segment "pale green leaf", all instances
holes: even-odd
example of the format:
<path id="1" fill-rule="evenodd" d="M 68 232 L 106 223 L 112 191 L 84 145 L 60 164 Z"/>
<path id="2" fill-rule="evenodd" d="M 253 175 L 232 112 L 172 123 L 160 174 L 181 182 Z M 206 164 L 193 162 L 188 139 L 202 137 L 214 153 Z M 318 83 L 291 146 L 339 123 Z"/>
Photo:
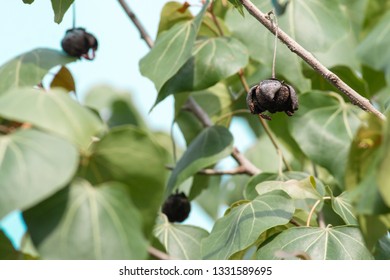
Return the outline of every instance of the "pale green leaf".
<path id="1" fill-rule="evenodd" d="M 388 47 L 390 43 L 390 11 L 388 11 L 368 34 L 360 44 L 357 50 L 357 54 L 361 59 L 363 63 L 377 70 L 384 70 L 386 73 L 387 79 L 389 82 L 390 72 L 390 67 L 388 62 L 390 59 L 390 50 Z"/>
<path id="2" fill-rule="evenodd" d="M 178 185 L 202 169 L 213 164 L 231 154 L 233 147 L 233 137 L 227 128 L 220 126 L 213 126 L 208 128 L 207 128 L 193 140 L 174 168 L 168 182 L 166 193 L 168 194 Z"/>
<path id="3" fill-rule="evenodd" d="M 230 209 L 229 213 L 223 217 L 217 220 L 209 236 L 202 243 L 202 254 L 204 259 L 228 259 L 234 254 L 245 249 L 254 244 L 259 236 L 267 230 L 275 226 L 287 224 L 292 217 L 295 210 L 292 199 L 282 190 L 267 193 L 258 197 L 252 201 L 245 203 Z"/>
<path id="4" fill-rule="evenodd" d="M 87 94 L 84 101 L 85 105 L 92 108 L 97 111 L 98 111 L 102 119 L 111 127 L 129 124 L 137 126 L 141 128 L 147 128 L 133 101 L 130 92 L 117 90 L 109 86 L 98 86 L 91 89 Z"/>
<path id="5" fill-rule="evenodd" d="M 54 20 L 57 24 L 61 23 L 64 15 L 71 5 L 73 4 L 74 0 L 51 0 L 53 10 L 55 15 Z"/>
<path id="6" fill-rule="evenodd" d="M 200 24 L 209 2 L 207 1 L 200 12 L 193 20 L 180 24 L 174 26 L 174 27 L 160 35 L 151 51 L 144 57 L 140 60 L 140 70 L 142 74 L 153 81 L 158 92 L 165 83 L 168 80 L 178 71 L 191 56 L 193 47 Z"/>
<path id="7" fill-rule="evenodd" d="M 42 259 L 74 259 L 78 260 L 85 259 L 144 259 L 147 254 L 147 243 L 142 234 L 142 228 L 141 215 L 132 203 L 126 186 L 116 182 L 112 182 L 94 186 L 83 180 L 77 180 L 68 187 L 62 190 L 38 205 L 24 212 L 23 216 L 34 244 Z"/>
<path id="8" fill-rule="evenodd" d="M 154 234 L 164 246 L 167 252 L 170 256 L 174 258 L 188 260 L 192 260 L 201 259 L 201 240 L 209 235 L 207 231 L 201 228 L 189 225 L 185 225 L 170 223 L 164 214 L 161 214 L 159 221 L 156 226 L 154 230 Z"/>
<path id="9" fill-rule="evenodd" d="M 78 146 L 81 150 L 86 151 L 92 143 L 93 137 L 103 132 L 104 126 L 98 117 L 88 109 L 82 106 L 68 95 L 66 91 L 58 88 L 49 91 L 45 91 L 29 88 L 16 88 L 7 92 L 7 94 L 0 96 L 0 116 L 10 120 L 29 123 L 37 127 L 61 136 L 69 140 Z"/>
<path id="10" fill-rule="evenodd" d="M 223 37 L 211 38 L 198 40 L 195 44 L 192 57 L 183 65 L 175 75 L 164 84 L 159 93 L 156 103 L 161 101 L 171 94 L 176 94 L 182 92 L 189 92 L 202 90 L 214 85 L 218 82 L 236 73 L 248 63 L 248 54 L 245 46 L 236 39 Z"/>
<path id="11" fill-rule="evenodd" d="M 31 129 L 23 129 L 7 135 L 0 136 L 0 194 L 0 218 L 12 211 L 18 209 L 26 209 L 41 201 L 54 193 L 66 185 L 71 179 L 77 168 L 79 160 L 79 156 L 75 147 L 61 138 Z"/>
<path id="12" fill-rule="evenodd" d="M 329 170 L 334 177 L 341 183 L 343 182 L 349 150 L 352 141 L 360 122 L 356 112 L 356 107 L 346 103 L 341 97 L 333 93 L 314 92 L 314 91 L 300 96 L 300 106 L 299 110 L 292 120 L 292 134 L 303 152 L 313 161 Z"/>
<path id="13" fill-rule="evenodd" d="M 354 208 L 351 203 L 352 203 L 350 196 L 348 192 L 343 192 L 343 193 L 336 197 L 332 197 L 331 201 L 333 210 L 342 218 L 347 225 L 358 225 L 358 222 L 354 212 Z"/>
<path id="14" fill-rule="evenodd" d="M 389 208 L 390 206 L 390 174 L 389 170 L 390 162 L 390 126 L 388 122 L 387 122 L 385 127 L 384 138 L 383 146 L 381 148 L 381 157 L 380 155 L 381 160 L 379 164 L 379 169 L 377 175 L 377 182 L 381 196 Z M 390 116 L 390 114 L 387 114 L 388 119 Z"/>
<path id="15" fill-rule="evenodd" d="M 71 57 L 62 52 L 55 50 L 44 48 L 38 48 L 20 55 L 2 65 L 0 68 L 0 95 L 4 94 L 8 90 L 13 87 L 32 86 L 38 85 L 50 69 L 57 65 L 64 65 L 77 60 L 77 58 Z"/>
<path id="16" fill-rule="evenodd" d="M 292 179 L 284 182 L 282 181 L 266 181 L 261 183 L 256 186 L 257 195 L 261 195 L 274 190 L 282 190 L 286 192 L 294 201 L 295 208 L 299 209 L 303 209 L 309 212 L 312 208 L 316 201 L 322 199 L 321 195 L 316 189 L 314 177 L 309 176 L 304 179 L 297 181 L 299 180 Z"/>
<path id="17" fill-rule="evenodd" d="M 132 126 L 122 126 L 111 129 L 109 133 L 93 146 L 92 153 L 85 161 L 81 174 L 91 182 L 95 184 L 112 181 L 119 181 L 129 186 L 128 190 L 131 194 L 134 203 L 142 215 L 144 230 L 146 235 L 151 235 L 152 230 L 158 210 L 162 203 L 167 171 L 165 167 L 167 163 L 168 154 L 157 142 L 151 134 L 139 128 Z"/>
<path id="18" fill-rule="evenodd" d="M 311 259 L 318 260 L 372 260 L 372 256 L 366 247 L 358 227 L 348 226 L 339 226 L 341 227 L 313 228 L 303 227 L 287 229 L 270 242 L 258 250 L 257 258 L 261 260 L 271 260 L 278 259 L 277 255 L 281 253 L 294 255 L 295 254 L 307 254 Z"/>

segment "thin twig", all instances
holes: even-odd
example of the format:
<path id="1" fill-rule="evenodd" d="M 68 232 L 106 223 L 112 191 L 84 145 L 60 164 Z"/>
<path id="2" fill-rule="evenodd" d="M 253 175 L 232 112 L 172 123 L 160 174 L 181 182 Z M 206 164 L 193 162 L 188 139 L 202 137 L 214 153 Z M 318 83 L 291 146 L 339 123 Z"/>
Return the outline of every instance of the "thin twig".
<path id="1" fill-rule="evenodd" d="M 148 34 L 146 30 L 143 26 L 139 21 L 135 14 L 127 4 L 124 0 L 118 0 L 119 4 L 121 5 L 124 10 L 136 27 L 140 33 L 141 37 L 147 44 L 150 48 L 153 48 L 154 42 L 150 36 Z"/>
<path id="2" fill-rule="evenodd" d="M 155 257 L 156 258 L 160 260 L 170 260 L 174 259 L 165 253 L 153 247 L 149 247 L 148 250 L 147 250 L 150 255 Z"/>
<path id="3" fill-rule="evenodd" d="M 187 100 L 185 104 L 183 109 L 190 111 L 197 117 L 204 127 L 209 127 L 213 125 L 212 121 L 211 120 L 207 114 L 203 109 L 204 108 L 200 107 L 193 97 L 190 96 Z"/>
<path id="4" fill-rule="evenodd" d="M 211 15 L 213 21 L 217 28 L 220 35 L 220 36 L 224 36 L 224 33 L 214 12 L 214 2 L 211 2 L 209 9 L 209 11 Z"/>
<path id="5" fill-rule="evenodd" d="M 267 15 L 262 12 L 249 0 L 240 0 L 243 5 L 249 13 L 270 31 L 274 34 L 278 33 L 278 37 L 289 49 L 300 57 L 329 82 L 337 88 L 350 99 L 351 103 L 356 105 L 362 109 L 371 112 L 379 118 L 384 120 L 387 118 L 371 104 L 368 99 L 364 98 L 349 86 L 335 74 L 328 69 L 315 58 L 310 52 L 305 49 L 282 30 L 274 25 L 268 18 Z"/>

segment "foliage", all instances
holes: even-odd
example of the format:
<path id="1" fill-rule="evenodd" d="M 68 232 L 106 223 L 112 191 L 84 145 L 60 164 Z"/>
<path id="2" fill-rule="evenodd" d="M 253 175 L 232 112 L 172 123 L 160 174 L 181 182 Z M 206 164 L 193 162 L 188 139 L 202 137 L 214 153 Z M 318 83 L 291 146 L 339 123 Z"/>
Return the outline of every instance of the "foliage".
<path id="1" fill-rule="evenodd" d="M 134 105 L 129 94 L 106 87 L 96 87 L 87 94 L 83 103 L 76 101 L 69 93 L 75 90 L 74 78 L 66 65 L 77 60 L 57 50 L 39 48 L 12 58 L 0 68 L 0 219 L 15 210 L 21 210 L 36 254 L 33 258 L 23 245 L 19 251 L 14 248 L 5 234 L 0 230 L 0 259 L 148 259 L 148 248 L 153 246 L 175 258 L 186 259 L 374 259 L 389 258 L 390 198 L 390 125 L 361 110 L 334 89 L 317 73 L 306 65 L 284 45 L 278 44 L 276 67 L 277 78 L 294 86 L 298 93 L 300 106 L 296 114 L 290 117 L 277 113 L 264 125 L 260 125 L 257 117 L 249 114 L 245 102 L 247 87 L 271 76 L 274 37 L 249 14 L 238 0 L 218 1 L 190 10 L 184 3 L 168 2 L 162 11 L 158 35 L 154 46 L 139 63 L 140 72 L 154 83 L 158 96 L 154 106 L 171 94 L 175 99 L 175 119 L 188 145 L 178 158 L 166 140 L 172 137 L 149 129 Z M 387 109 L 389 98 L 386 92 L 390 88 L 388 35 L 389 13 L 384 9 L 371 10 L 378 5 L 376 0 L 309 1 L 291 0 L 279 12 L 278 25 L 333 71 L 390 117 Z M 199 227 L 170 223 L 160 210 L 165 198 L 177 189 L 183 191 L 216 219 L 211 233 Z M 234 117 L 246 121 L 258 140 L 247 153 L 238 155 L 229 127 Z M 52 0 L 55 22 L 59 23 L 73 1 Z M 225 166 L 218 163 L 231 155 L 237 160 L 237 168 L 224 173 Z M 41 83 L 48 71 L 58 65 L 62 66 L 49 85 Z M 265 12 L 271 11 L 273 1 L 255 0 L 255 5 Z M 218 209 L 224 206 L 228 208 L 222 217 L 216 215 Z M 188 105 L 194 101 L 199 111 Z M 248 160 L 256 167 L 248 168 Z M 174 164 L 171 172 L 166 168 Z M 35 2 L 24 0 L 27 5 Z"/>

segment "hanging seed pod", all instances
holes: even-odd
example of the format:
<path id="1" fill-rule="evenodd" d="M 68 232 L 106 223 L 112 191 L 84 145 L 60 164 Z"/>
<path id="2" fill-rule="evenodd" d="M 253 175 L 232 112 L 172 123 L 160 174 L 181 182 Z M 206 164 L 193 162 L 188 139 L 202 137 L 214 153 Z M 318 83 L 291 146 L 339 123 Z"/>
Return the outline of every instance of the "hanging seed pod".
<path id="1" fill-rule="evenodd" d="M 271 113 L 280 112 L 285 112 L 288 116 L 292 116 L 297 109 L 298 111 L 298 100 L 297 95 L 293 87 L 280 81 L 276 79 L 270 79 L 261 81 L 261 83 L 251 88 L 250 92 L 247 95 L 247 104 L 249 109 L 252 114 L 257 114 L 266 119 L 271 119 L 271 117 L 267 115 L 262 114 L 263 112 L 268 111 Z"/>
<path id="2" fill-rule="evenodd" d="M 182 192 L 180 193 L 172 194 L 167 198 L 162 207 L 162 213 L 164 213 L 168 218 L 169 222 L 182 222 L 188 217 L 191 210 L 191 206 L 189 201 L 185 194 Z"/>
<path id="3" fill-rule="evenodd" d="M 73 28 L 68 30 L 67 30 L 65 35 L 61 43 L 62 47 L 65 52 L 71 56 L 78 57 L 83 57 L 89 60 L 93 60 L 95 57 L 95 52 L 98 47 L 98 42 L 94 35 L 90 33 L 86 32 L 85 28 Z"/>

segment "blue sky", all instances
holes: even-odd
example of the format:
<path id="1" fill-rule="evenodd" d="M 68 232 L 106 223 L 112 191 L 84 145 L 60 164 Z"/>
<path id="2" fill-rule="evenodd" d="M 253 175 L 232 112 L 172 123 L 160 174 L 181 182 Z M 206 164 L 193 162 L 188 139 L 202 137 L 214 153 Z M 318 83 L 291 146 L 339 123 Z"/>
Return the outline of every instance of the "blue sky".
<path id="1" fill-rule="evenodd" d="M 69 66 L 76 82 L 76 87 L 78 94 L 82 99 L 90 88 L 101 84 L 110 85 L 121 90 L 126 90 L 130 92 L 135 103 L 140 112 L 144 117 L 151 129 L 169 131 L 173 114 L 173 98 L 168 98 L 157 106 L 150 114 L 149 111 L 155 100 L 157 93 L 152 82 L 139 73 L 138 62 L 149 50 L 145 42 L 140 39 L 139 33 L 122 9 L 117 1 L 107 0 L 99 1 L 76 1 L 76 25 L 85 28 L 99 39 L 99 48 L 94 61 L 79 61 Z M 3 1 L 0 5 L 0 65 L 20 54 L 41 47 L 60 49 L 61 40 L 66 30 L 72 27 L 72 8 L 67 12 L 61 24 L 54 23 L 54 15 L 49 1 L 36 1 L 31 5 L 23 4 L 22 0 L 15 1 Z M 127 1 L 151 36 L 155 38 L 158 26 L 160 11 L 167 0 L 155 0 L 133 1 Z M 16 212 L 3 219 L 0 225 L 12 239 L 16 246 L 25 230 L 20 218 L 20 213 Z M 198 225 L 210 230 L 212 224 L 196 205 L 187 223 Z M 232 124 L 232 135 L 244 135 L 248 132 L 239 121 Z M 244 150 L 254 140 L 248 136 L 236 141 L 238 148 Z M 176 133 L 177 141 L 181 142 L 180 133 Z M 199 4 L 198 0 L 189 2 Z"/>

